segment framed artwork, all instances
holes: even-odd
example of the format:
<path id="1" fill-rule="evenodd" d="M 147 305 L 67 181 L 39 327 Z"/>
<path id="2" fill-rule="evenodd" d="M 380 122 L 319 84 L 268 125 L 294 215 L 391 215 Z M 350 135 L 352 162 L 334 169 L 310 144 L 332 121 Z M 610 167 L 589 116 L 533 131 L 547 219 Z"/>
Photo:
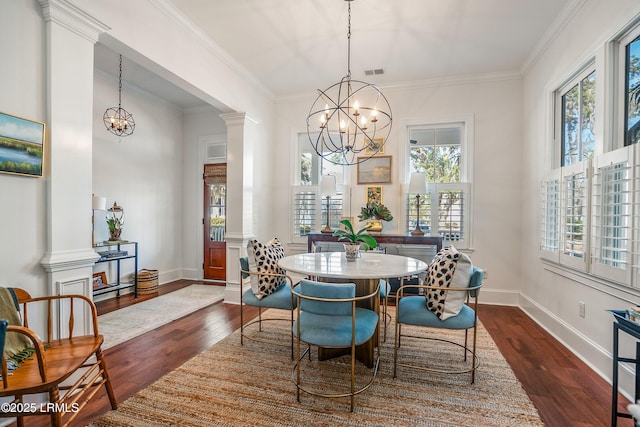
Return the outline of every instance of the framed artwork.
<path id="1" fill-rule="evenodd" d="M 392 156 L 374 156 L 365 161 L 365 158 L 358 158 L 359 162 L 357 165 L 357 184 L 390 184 L 392 175 L 391 162 Z"/>
<path id="2" fill-rule="evenodd" d="M 382 186 L 369 186 L 368 188 L 367 186 L 366 199 L 366 203 L 374 203 L 381 204 L 382 202 Z"/>
<path id="3" fill-rule="evenodd" d="M 44 123 L 37 122 L 29 120 L 3 113 L 0 113 L 0 172 L 30 176 L 41 177 L 43 172 L 43 158 L 45 127 Z"/>
<path id="4" fill-rule="evenodd" d="M 363 152 L 367 155 L 371 155 L 379 153 L 379 154 L 383 154 L 384 152 L 384 140 L 383 136 L 378 138 L 373 138 L 373 143 L 368 145 Z"/>
<path id="5" fill-rule="evenodd" d="M 100 272 L 98 273 L 94 273 L 93 276 L 93 288 L 94 290 L 103 288 L 109 286 L 107 281 L 106 272 Z"/>

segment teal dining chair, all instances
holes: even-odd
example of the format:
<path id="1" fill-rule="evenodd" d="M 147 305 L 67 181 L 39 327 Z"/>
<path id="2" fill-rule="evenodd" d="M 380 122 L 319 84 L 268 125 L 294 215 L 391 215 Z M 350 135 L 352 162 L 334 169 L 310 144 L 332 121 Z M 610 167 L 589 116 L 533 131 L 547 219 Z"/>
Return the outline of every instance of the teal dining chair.
<path id="1" fill-rule="evenodd" d="M 317 396 L 329 398 L 350 397 L 350 409 L 353 413 L 355 395 L 362 393 L 370 387 L 377 374 L 380 356 L 380 346 L 378 345 L 372 372 L 366 385 L 356 388 L 355 376 L 356 362 L 356 347 L 372 339 L 378 331 L 379 316 L 375 311 L 357 306 L 358 301 L 373 300 L 380 297 L 379 285 L 372 294 L 356 296 L 356 285 L 352 283 L 327 283 L 304 280 L 292 292 L 297 301 L 296 314 L 293 327 L 293 332 L 296 338 L 296 356 L 293 374 L 297 390 L 297 401 L 300 402 L 300 391 Z M 311 363 L 311 345 L 324 348 L 349 349 L 350 359 L 350 380 L 348 392 L 342 392 L 313 389 L 302 385 L 301 365 L 306 355 Z M 301 354 L 301 345 L 304 341 L 308 346 Z"/>
<path id="2" fill-rule="evenodd" d="M 476 351 L 476 345 L 478 318 L 477 314 L 478 298 L 483 278 L 483 271 L 472 265 L 467 287 L 446 287 L 410 284 L 401 286 L 396 293 L 396 320 L 394 350 L 394 359 L 393 378 L 397 377 L 397 365 L 426 371 L 453 374 L 471 373 L 471 384 L 475 382 L 475 373 L 480 361 Z M 460 366 L 451 359 L 451 368 L 429 366 L 428 347 L 424 352 L 424 364 L 400 363 L 399 358 L 402 337 L 409 337 L 417 339 L 441 341 L 462 348 L 463 352 L 463 362 Z M 425 300 L 425 296 L 407 292 L 409 288 L 422 289 L 425 293 L 431 290 L 437 291 L 439 295 L 444 295 L 450 299 L 455 293 L 463 302 L 458 313 L 443 320 L 431 309 Z M 450 339 L 430 337 L 426 334 L 404 334 L 402 327 L 406 325 L 421 327 L 464 331 L 464 344 Z M 471 346 L 469 344 L 469 331 L 472 331 Z M 467 361 L 470 354 L 470 362 Z"/>
<path id="3" fill-rule="evenodd" d="M 244 339 L 252 340 L 258 342 L 282 346 L 284 344 L 259 336 L 263 329 L 263 322 L 270 321 L 282 321 L 285 319 L 262 319 L 262 311 L 266 309 L 274 309 L 289 311 L 289 319 L 285 320 L 289 322 L 290 338 L 290 342 L 286 345 L 290 347 L 291 357 L 293 360 L 293 347 L 294 341 L 292 328 L 293 324 L 293 311 L 296 306 L 296 301 L 292 294 L 292 278 L 286 274 L 250 271 L 248 257 L 240 257 L 240 274 L 241 278 L 240 282 L 241 304 L 240 316 L 241 328 L 241 345 L 244 345 Z M 259 299 L 253 292 L 250 285 L 245 291 L 243 283 L 252 275 L 278 277 L 284 277 L 286 281 L 284 285 L 279 287 L 276 291 Z M 245 324 L 244 317 L 245 317 L 244 310 L 246 305 L 258 308 L 258 314 L 257 318 Z M 246 332 L 251 325 L 257 325 L 257 332 Z"/>

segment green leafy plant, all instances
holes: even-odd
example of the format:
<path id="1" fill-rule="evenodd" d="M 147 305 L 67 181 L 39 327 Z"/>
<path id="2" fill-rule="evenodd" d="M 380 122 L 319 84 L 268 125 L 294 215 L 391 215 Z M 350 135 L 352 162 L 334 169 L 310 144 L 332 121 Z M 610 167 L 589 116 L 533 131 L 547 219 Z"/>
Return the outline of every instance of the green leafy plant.
<path id="1" fill-rule="evenodd" d="M 362 209 L 358 218 L 363 221 L 368 220 L 379 220 L 390 221 L 394 218 L 391 213 L 387 207 L 381 203 L 377 202 L 371 202 L 360 208 Z"/>
<path id="2" fill-rule="evenodd" d="M 346 240 L 352 243 L 356 243 L 361 242 L 365 245 L 365 249 L 373 249 L 377 247 L 377 243 L 375 239 L 371 236 L 367 234 L 367 230 L 372 226 L 367 226 L 363 228 L 356 233 L 350 221 L 346 219 L 339 222 L 347 229 L 342 231 L 342 229 L 334 231 L 333 236 L 337 236 L 339 240 Z"/>
<path id="3" fill-rule="evenodd" d="M 110 232 L 114 232 L 121 229 L 124 222 L 121 218 L 112 217 L 108 217 L 106 220 L 108 227 Z"/>

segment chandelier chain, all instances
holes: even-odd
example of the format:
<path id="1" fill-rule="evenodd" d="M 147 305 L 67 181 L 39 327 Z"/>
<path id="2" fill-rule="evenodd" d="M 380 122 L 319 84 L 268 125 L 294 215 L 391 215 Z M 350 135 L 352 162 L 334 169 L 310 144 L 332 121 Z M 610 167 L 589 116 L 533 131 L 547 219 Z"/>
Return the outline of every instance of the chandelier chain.
<path id="1" fill-rule="evenodd" d="M 348 33 L 347 31 L 348 48 L 347 50 L 348 56 L 347 60 L 348 64 L 347 77 L 350 78 L 351 76 L 350 63 L 351 39 L 351 1 L 348 1 Z"/>
<path id="2" fill-rule="evenodd" d="M 121 106 L 121 102 L 122 82 L 122 55 L 120 55 L 119 62 L 119 109 Z"/>

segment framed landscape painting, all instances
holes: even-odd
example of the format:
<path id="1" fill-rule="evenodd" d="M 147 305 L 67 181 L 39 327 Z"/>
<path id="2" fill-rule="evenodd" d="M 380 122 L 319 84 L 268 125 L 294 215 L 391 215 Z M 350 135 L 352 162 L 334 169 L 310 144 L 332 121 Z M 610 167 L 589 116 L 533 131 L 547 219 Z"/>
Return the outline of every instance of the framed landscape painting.
<path id="1" fill-rule="evenodd" d="M 359 162 L 357 166 L 357 184 L 391 184 L 391 156 L 375 156 L 366 160 L 363 158 L 358 158 Z"/>
<path id="2" fill-rule="evenodd" d="M 0 172 L 30 176 L 41 177 L 43 172 L 43 160 L 45 127 L 44 123 L 37 122 L 10 115 L 4 113 L 0 113 Z"/>

